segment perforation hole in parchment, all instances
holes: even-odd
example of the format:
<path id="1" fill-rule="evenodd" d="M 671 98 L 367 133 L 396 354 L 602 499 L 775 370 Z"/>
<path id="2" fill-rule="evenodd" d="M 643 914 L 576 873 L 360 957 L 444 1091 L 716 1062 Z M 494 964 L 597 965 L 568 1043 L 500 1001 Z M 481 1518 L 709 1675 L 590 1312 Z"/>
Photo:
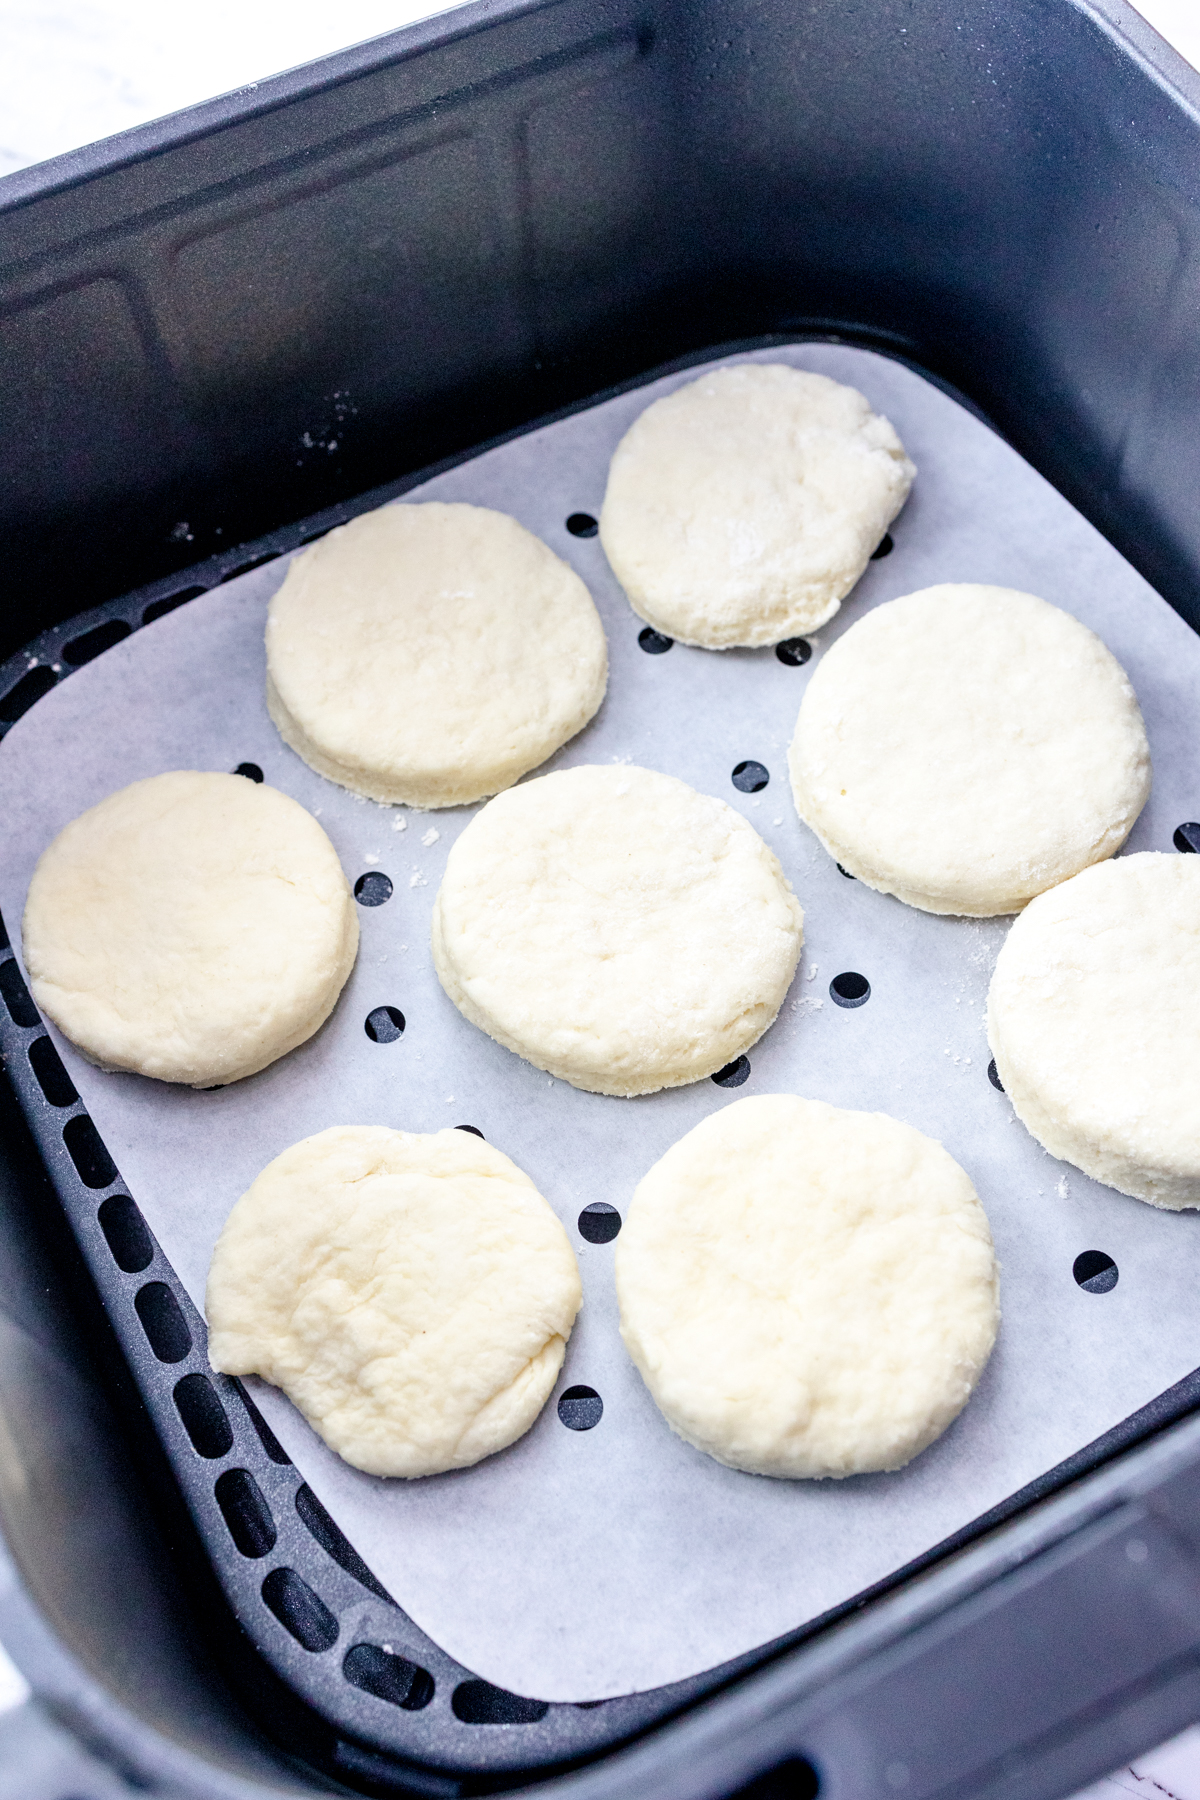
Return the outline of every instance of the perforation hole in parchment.
<path id="1" fill-rule="evenodd" d="M 586 1385 L 578 1384 L 567 1388 L 559 1398 L 557 1409 L 560 1421 L 571 1431 L 587 1431 L 595 1428 L 600 1422 L 604 1411 L 603 1402 L 596 1390 Z"/>
<path id="2" fill-rule="evenodd" d="M 612 1241 L 620 1232 L 622 1221 L 619 1211 L 609 1203 L 599 1201 L 588 1204 L 579 1214 L 577 1225 L 580 1235 L 588 1242 L 594 1244 L 604 1244 Z"/>
<path id="3" fill-rule="evenodd" d="M 830 984 L 829 994 L 836 1004 L 844 1008 L 855 1008 L 864 1005 L 870 996 L 871 990 L 870 984 L 866 977 L 855 971 L 845 971 L 834 977 Z"/>
<path id="4" fill-rule="evenodd" d="M 639 645 L 644 652 L 651 655 L 662 655 L 672 647 L 674 642 L 673 638 L 659 632 L 647 624 L 639 631 L 638 638 Z"/>
<path id="5" fill-rule="evenodd" d="M 1118 1268 L 1113 1258 L 1105 1252 L 1097 1250 L 1088 1250 L 1081 1253 L 1075 1258 L 1072 1269 L 1074 1280 L 1085 1291 L 1092 1294 L 1109 1293 L 1117 1284 L 1119 1276 Z"/>
<path id="6" fill-rule="evenodd" d="M 372 908 L 384 905 L 393 895 L 393 885 L 391 879 L 382 871 L 370 870 L 359 876 L 354 885 L 353 891 L 355 900 L 362 906 Z"/>
<path id="7" fill-rule="evenodd" d="M 737 763 L 732 771 L 731 777 L 733 785 L 738 791 L 751 794 L 758 793 L 767 787 L 770 778 L 767 768 L 756 760 L 748 759 Z"/>
<path id="8" fill-rule="evenodd" d="M 404 1033 L 406 1026 L 405 1015 L 394 1005 L 385 1005 L 372 1009 L 364 1023 L 364 1032 L 373 1043 L 386 1044 L 398 1040 Z"/>
<path id="9" fill-rule="evenodd" d="M 795 637 L 783 641 L 776 645 L 775 654 L 778 660 L 786 666 L 797 667 L 805 665 L 812 656 L 812 646 L 805 638 Z"/>
<path id="10" fill-rule="evenodd" d="M 733 1088 L 744 1084 L 751 1074 L 751 1065 L 747 1056 L 743 1054 L 718 1070 L 711 1077 L 713 1082 L 725 1088 Z"/>

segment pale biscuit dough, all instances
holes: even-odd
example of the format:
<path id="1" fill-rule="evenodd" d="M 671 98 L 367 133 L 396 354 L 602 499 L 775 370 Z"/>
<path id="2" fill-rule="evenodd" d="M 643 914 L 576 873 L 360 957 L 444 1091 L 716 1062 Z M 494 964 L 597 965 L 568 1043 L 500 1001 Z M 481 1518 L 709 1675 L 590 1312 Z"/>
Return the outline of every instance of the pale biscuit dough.
<path id="1" fill-rule="evenodd" d="M 639 1184 L 617 1243 L 615 1263 L 623 1340 L 661 1412 L 683 1439 L 732 1468 L 775 1477 L 839 1477 L 901 1468 L 941 1434 L 966 1404 L 990 1355 L 999 1321 L 997 1270 L 988 1222 L 969 1178 L 937 1142 L 883 1114 L 846 1111 L 791 1095 L 738 1100 L 709 1117 L 674 1145 Z"/>
<path id="2" fill-rule="evenodd" d="M 334 848 L 316 820 L 295 801 L 269 786 L 236 775 L 179 771 L 144 779 L 111 795 L 68 825 L 42 854 L 30 883 L 23 920 L 23 951 L 33 996 L 44 1014 L 90 1059 L 101 1066 L 202 1088 L 234 1082 L 259 1071 L 312 1036 L 329 1016 L 354 962 L 359 938 L 355 905 Z"/>
<path id="3" fill-rule="evenodd" d="M 580 1088 L 612 1095 L 635 1095 L 702 1079 L 746 1051 L 773 1022 L 795 971 L 803 940 L 801 911 L 775 855 L 735 810 L 671 777 L 635 767 L 584 767 L 541 777 L 494 799 L 463 832 L 450 854 L 433 913 L 432 949 L 441 984 L 466 1018 L 525 1059 Z"/>
<path id="4" fill-rule="evenodd" d="M 205 1297 L 212 1368 L 234 1375 L 258 1374 L 284 1391 L 328 1444 L 350 1464 L 373 1475 L 412 1478 L 469 1466 L 512 1443 L 530 1428 L 553 1388 L 582 1295 L 577 1264 L 563 1227 L 528 1177 L 497 1149 L 461 1129 L 421 1135 L 379 1127 L 335 1127 L 294 1145 L 270 1163 L 233 1208 L 215 1248 Z"/>
<path id="5" fill-rule="evenodd" d="M 714 648 L 768 645 L 815 629 L 836 613 L 907 497 L 916 472 L 891 424 L 855 390 L 825 377 L 781 365 L 743 364 L 723 367 L 649 405 L 625 435 L 612 457 L 599 532 L 607 558 L 638 616 L 680 642 Z"/>
<path id="6" fill-rule="evenodd" d="M 988 1037 L 998 1073 L 1016 1114 L 1045 1149 L 1107 1185 L 1162 1208 L 1200 1208 L 1200 856 L 1141 852 L 1097 865 L 1034 900 L 1012 927 L 998 959 L 988 999 Z"/>
<path id="7" fill-rule="evenodd" d="M 803 697 L 789 759 L 796 808 L 835 859 L 866 884 L 929 912 L 981 916 L 1016 912 L 1033 897 L 1119 849 L 1149 797 L 1152 767 L 1137 698 L 1121 667 L 1099 638 L 1073 617 L 1031 594 L 976 584 L 945 584 L 883 604 L 850 627 L 817 665 Z"/>
<path id="8" fill-rule="evenodd" d="M 582 580 L 539 539 L 506 514 L 475 506 L 429 502 L 387 505 L 329 533 L 295 560 L 271 603 L 266 634 L 268 710 L 283 739 L 315 770 L 341 785 L 378 801 L 435 809 L 472 802 L 508 787 L 582 729 L 600 707 L 607 683 L 607 644 L 595 606 Z"/>

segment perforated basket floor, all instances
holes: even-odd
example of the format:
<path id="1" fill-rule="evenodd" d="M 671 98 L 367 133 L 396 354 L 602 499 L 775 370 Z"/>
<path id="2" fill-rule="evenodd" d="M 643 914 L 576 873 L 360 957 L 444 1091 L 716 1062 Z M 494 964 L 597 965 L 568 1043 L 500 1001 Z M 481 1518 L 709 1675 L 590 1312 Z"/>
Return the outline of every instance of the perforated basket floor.
<path id="1" fill-rule="evenodd" d="M 669 1667 L 681 1678 L 615 1693 L 610 1656 L 605 1699 L 546 1700 L 537 1682 L 483 1680 L 460 1647 L 477 1627 L 424 1631 L 403 1608 L 429 1618 L 439 1545 L 460 1543 L 447 1579 L 468 1588 L 467 1564 L 494 1563 L 498 1609 L 507 1604 L 502 1555 L 397 1514 L 396 1549 L 376 1520 L 344 1530 L 358 1499 L 283 1403 L 209 1371 L 191 1242 L 174 1247 L 170 1189 L 187 1185 L 199 1141 L 167 1092 L 151 1097 L 161 1129 L 146 1130 L 145 1084 L 100 1075 L 42 1026 L 12 953 L 0 960 L 0 1048 L 57 1190 L 233 1612 L 267 1662 L 324 1723 L 323 1760 L 351 1780 L 384 1779 L 394 1757 L 430 1792 L 450 1792 L 589 1757 L 686 1705 L 1194 1405 L 1200 1346 L 1183 1300 L 1200 1266 L 1194 1219 L 1166 1219 L 1070 1175 L 1071 1195 L 1057 1196 L 1061 1173 L 1012 1125 L 979 1048 L 978 1004 L 1004 927 L 929 920 L 845 880 L 795 821 L 783 767 L 786 739 L 814 654 L 868 606 L 936 579 L 983 579 L 1036 588 L 1095 624 L 1128 666 L 1146 710 L 1156 759 L 1156 794 L 1129 847 L 1200 847 L 1198 769 L 1175 744 L 1200 687 L 1200 643 L 1086 525 L 969 414 L 900 365 L 844 347 L 805 345 L 755 351 L 856 378 L 917 451 L 919 485 L 873 568 L 820 641 L 718 657 L 672 645 L 632 616 L 606 570 L 593 527 L 614 432 L 649 397 L 640 389 L 526 435 L 438 476 L 428 493 L 506 506 L 575 563 L 601 604 L 613 654 L 611 701 L 559 762 L 628 758 L 672 771 L 742 807 L 778 850 L 808 912 L 808 950 L 791 1006 L 759 1046 L 711 1083 L 635 1105 L 515 1087 L 529 1072 L 449 1013 L 435 1017 L 436 988 L 412 959 L 383 973 L 389 935 L 437 890 L 408 833 L 388 846 L 388 867 L 351 865 L 353 807 L 236 708 L 195 751 L 198 766 L 231 766 L 319 804 L 364 908 L 361 965 L 339 1007 L 340 1083 L 372 1112 L 384 1059 L 424 1047 L 430 1066 L 403 1065 L 413 1127 L 470 1121 L 528 1167 L 576 1233 L 589 1300 L 553 1405 L 530 1437 L 529 1456 L 579 1454 L 580 1485 L 559 1533 L 562 1590 L 586 1586 L 592 1558 L 622 1556 L 620 1535 L 589 1545 L 589 1455 L 652 1475 L 667 1504 L 694 1508 L 705 1531 L 714 1494 L 748 1495 L 744 1532 L 778 1578 L 789 1529 L 822 1564 L 794 1613 L 754 1639 L 754 1612 L 696 1625 L 695 1646 L 653 1642 L 649 1614 L 676 1606 L 677 1572 L 660 1556 L 661 1595 L 647 1592 L 644 1618 L 618 1608 L 626 1633 L 647 1638 L 639 1668 Z M 730 1095 L 776 1087 L 896 1112 L 942 1136 L 976 1177 L 1006 1264 L 1006 1332 L 988 1388 L 915 1473 L 819 1494 L 720 1472 L 668 1437 L 616 1343 L 607 1261 L 624 1194 L 651 1155 Z M 87 780 L 107 791 L 145 768 L 115 777 L 131 727 L 103 707 L 136 668 L 164 716 L 177 714 L 159 650 L 143 659 L 133 635 L 196 600 L 170 642 L 196 652 L 206 615 L 252 636 L 280 556 L 392 494 L 382 491 L 75 619 L 38 640 L 0 672 L 0 720 L 23 727 L 0 755 L 0 783 L 23 842 L 35 814 L 45 835 L 97 797 L 73 781 L 80 730 L 92 721 Z M 877 1493 L 880 1515 L 911 1515 L 884 1565 L 855 1564 L 840 1519 L 868 1514 Z M 283 1107 L 306 1130 L 295 1092 L 246 1085 L 237 1105 Z M 10 923 L 26 877 L 9 856 L 2 894 Z M 33 780 L 35 743 L 57 737 L 56 769 Z M 574 1134 L 589 1155 L 555 1165 L 549 1146 Z M 66 676 L 87 667 L 78 703 L 61 707 Z M 472 811 L 436 816 L 444 847 Z M 734 1625 L 744 1636 L 731 1655 L 707 1654 Z M 481 1654 L 494 1676 L 505 1653 L 483 1634 Z M 532 1598 L 531 1636 L 548 1624 L 541 1592 Z M 514 1666 L 536 1669 L 537 1647 L 514 1650 Z M 965 435 L 939 450 L 952 413 Z M 1063 1367 L 1080 1371 L 1079 1392 L 1063 1389 Z M 1036 1233 L 1026 1198 L 1042 1183 Z M 930 1488 L 954 1491 L 940 1512 Z"/>

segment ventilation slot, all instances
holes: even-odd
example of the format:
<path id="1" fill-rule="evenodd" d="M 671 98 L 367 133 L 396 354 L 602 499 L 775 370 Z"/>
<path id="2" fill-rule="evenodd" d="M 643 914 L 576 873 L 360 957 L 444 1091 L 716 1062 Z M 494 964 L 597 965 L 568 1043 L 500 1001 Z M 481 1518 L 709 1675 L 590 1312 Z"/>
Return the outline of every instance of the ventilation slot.
<path id="1" fill-rule="evenodd" d="M 131 634 L 131 627 L 125 620 L 115 619 L 103 623 L 67 643 L 63 650 L 63 659 L 74 667 L 83 666 Z"/>
<path id="2" fill-rule="evenodd" d="M 98 1219 L 110 1251 L 119 1268 L 126 1273 L 138 1273 L 148 1267 L 154 1256 L 153 1241 L 137 1206 L 127 1194 L 117 1194 L 105 1200 L 98 1210 Z"/>
<path id="3" fill-rule="evenodd" d="M 209 1379 L 202 1374 L 194 1373 L 182 1378 L 174 1387 L 174 1398 L 177 1410 L 194 1448 L 204 1458 L 214 1460 L 227 1454 L 233 1445 L 233 1433 L 223 1406 Z"/>
<path id="4" fill-rule="evenodd" d="M 14 958 L 0 964 L 0 994 L 15 1025 L 27 1028 L 41 1024 L 40 1017 L 25 986 Z"/>
<path id="5" fill-rule="evenodd" d="M 49 1037 L 43 1036 L 36 1039 L 29 1045 L 28 1054 L 29 1060 L 45 1098 L 52 1106 L 61 1107 L 75 1104 L 79 1096 Z"/>
<path id="6" fill-rule="evenodd" d="M 306 1483 L 297 1488 L 295 1499 L 296 1512 L 307 1530 L 333 1560 L 373 1594 L 393 1605 L 393 1598 L 373 1574 Z"/>
<path id="7" fill-rule="evenodd" d="M 370 1644 L 359 1643 L 348 1652 L 343 1663 L 343 1672 L 347 1681 L 357 1688 L 389 1703 L 410 1711 L 422 1710 L 432 1700 L 435 1689 L 434 1681 L 427 1671 L 405 1658 Z"/>
<path id="8" fill-rule="evenodd" d="M 336 1642 L 339 1631 L 337 1620 L 321 1599 L 295 1571 L 288 1568 L 276 1568 L 269 1573 L 262 1585 L 263 1599 L 273 1614 L 303 1648 L 314 1653 L 327 1651 Z"/>
<path id="9" fill-rule="evenodd" d="M 548 1703 L 515 1695 L 477 1678 L 460 1683 L 454 1691 L 451 1704 L 455 1716 L 464 1723 L 473 1724 L 511 1725 L 535 1723 L 543 1718 L 549 1710 Z"/>
<path id="10" fill-rule="evenodd" d="M 147 625 L 164 616 L 194 598 L 198 597 L 208 591 L 204 586 L 192 586 L 155 601 L 146 606 L 142 615 L 142 624 Z"/>
<path id="11" fill-rule="evenodd" d="M 245 1558 L 256 1559 L 266 1555 L 275 1546 L 277 1534 L 268 1505 L 252 1474 L 244 1469 L 232 1469 L 224 1472 L 216 1481 L 214 1490 L 215 1496 L 236 1548 Z"/>
<path id="12" fill-rule="evenodd" d="M 232 1384 L 240 1399 L 267 1455 L 272 1462 L 280 1466 L 290 1466 L 291 1460 L 280 1444 L 259 1410 L 246 1391 L 242 1382 L 234 1377 Z"/>
<path id="13" fill-rule="evenodd" d="M 28 671 L 0 700 L 0 722 L 12 723 L 19 719 L 56 684 L 57 677 L 47 665 L 38 665 Z"/>
<path id="14" fill-rule="evenodd" d="M 137 1293 L 134 1304 L 151 1348 L 160 1362 L 175 1363 L 187 1356 L 192 1346 L 191 1332 L 174 1296 L 167 1284 L 155 1281 L 145 1284 Z"/>
<path id="15" fill-rule="evenodd" d="M 109 1186 L 118 1178 L 118 1172 L 90 1117 L 84 1113 L 68 1120 L 63 1129 L 63 1139 L 78 1173 L 85 1185 L 93 1189 Z"/>

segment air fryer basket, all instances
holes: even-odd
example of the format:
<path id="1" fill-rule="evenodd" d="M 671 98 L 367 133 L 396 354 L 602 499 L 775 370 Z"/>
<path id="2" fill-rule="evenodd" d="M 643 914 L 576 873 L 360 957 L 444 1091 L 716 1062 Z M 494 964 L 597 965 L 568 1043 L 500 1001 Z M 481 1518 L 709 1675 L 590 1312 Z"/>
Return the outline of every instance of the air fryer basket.
<path id="1" fill-rule="evenodd" d="M 962 390 L 1195 624 L 1195 338 L 1189 332 L 1200 159 L 1194 110 L 1143 58 L 1147 39 L 1126 11 L 1052 1 L 954 10 L 874 3 L 861 7 L 474 7 L 4 183 L 0 340 L 10 424 L 3 438 L 8 593 L 4 649 L 39 634 L 77 663 L 169 605 L 325 528 L 371 488 L 403 489 L 434 465 L 669 359 L 742 336 L 835 334 L 888 348 Z M 150 1280 L 155 1249 L 131 1207 L 99 1217 L 82 1203 L 113 1185 L 84 1114 L 49 1166 L 88 1259 L 114 1261 L 149 1301 L 103 1318 L 18 1120 L 8 1109 L 12 1282 L 7 1293 L 0 1408 L 20 1453 L 0 1496 L 20 1583 L 9 1607 L 13 1639 L 43 1693 L 104 1755 L 188 1791 L 260 1792 L 313 1779 L 283 1766 L 226 1699 L 183 1619 L 194 1608 L 211 1647 L 289 1748 L 345 1782 L 434 1793 L 472 1792 L 570 1761 L 576 1791 L 718 1795 L 780 1763 L 779 1792 L 805 1792 L 807 1756 L 830 1794 L 1056 1792 L 1194 1714 L 1200 1621 L 1189 1471 L 1198 1436 L 1189 1382 L 1065 1475 L 1069 1479 L 1157 1430 L 1148 1446 L 755 1675 L 683 1684 L 678 1692 L 522 1718 L 494 1693 L 463 1694 L 463 1748 L 419 1769 L 382 1756 L 351 1707 L 332 1732 L 247 1654 L 209 1581 L 120 1361 L 187 1424 L 175 1387 L 196 1377 L 182 1290 Z M 340 1604 L 386 1606 L 230 1385 L 215 1409 L 199 1386 L 194 1431 L 234 1434 L 302 1558 L 320 1545 Z M 468 1676 L 407 1626 L 410 1656 L 362 1675 L 415 1715 L 422 1672 L 469 1689 Z M 65 1104 L 48 1046 L 10 1065 L 28 1106 Z M 89 1604 L 94 1569 L 135 1544 L 139 1575 Z M 157 1499 L 154 1528 L 112 1447 L 125 1431 Z M 21 1046 L 38 1035 L 11 961 L 0 981 Z M 92 1363 L 106 1360 L 125 1422 L 98 1421 Z M 38 700 L 50 670 L 4 682 L 7 720 Z M 249 1488 L 228 1499 L 236 1530 L 262 1530 Z M 112 1480 L 79 1486 L 79 1447 L 92 1444 Z M 598 1753 L 683 1708 L 682 1716 L 605 1760 Z M 73 1289 L 82 1332 L 55 1309 L 62 1286 Z M 178 1338 L 165 1365 L 148 1353 L 157 1331 Z M 43 1402 L 73 1430 L 51 1435 L 38 1416 Z M 99 605 L 67 626 L 82 593 Z"/>

